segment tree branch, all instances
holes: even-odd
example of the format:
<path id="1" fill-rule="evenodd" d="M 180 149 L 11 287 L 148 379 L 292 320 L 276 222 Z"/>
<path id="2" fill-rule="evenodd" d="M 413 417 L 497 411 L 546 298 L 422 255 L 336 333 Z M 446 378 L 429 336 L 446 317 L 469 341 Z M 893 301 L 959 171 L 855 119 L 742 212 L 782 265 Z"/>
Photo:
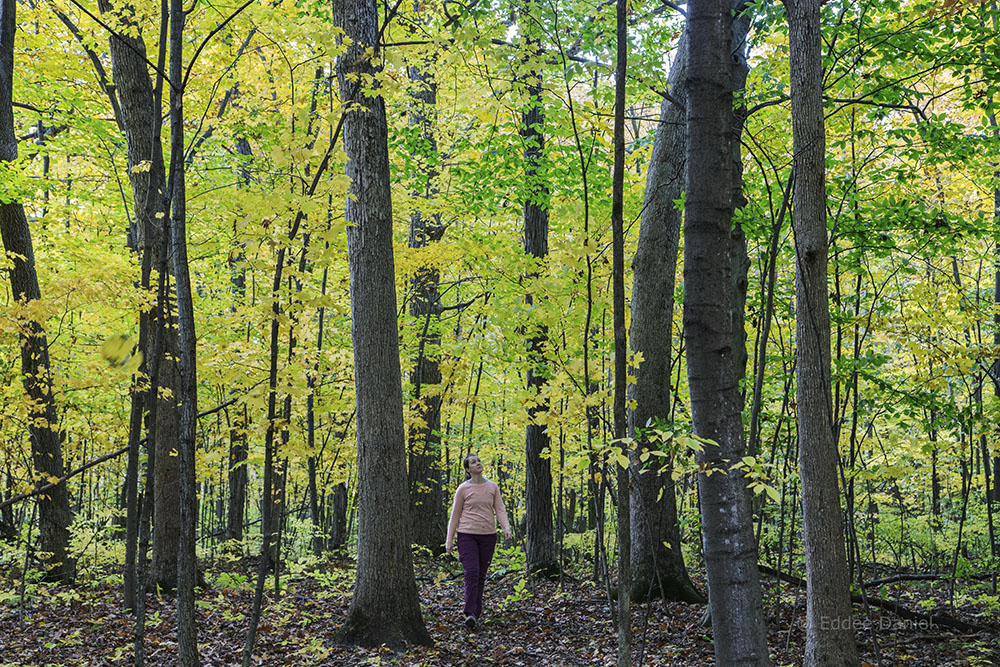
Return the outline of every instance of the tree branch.
<path id="1" fill-rule="evenodd" d="M 202 41 L 191 58 L 186 69 L 180 88 L 182 91 L 185 89 L 195 63 L 200 54 L 212 38 L 222 30 L 234 19 L 248 7 L 257 0 L 248 0 L 212 30 Z M 70 0 L 75 3 L 76 0 Z"/>
<path id="2" fill-rule="evenodd" d="M 126 446 L 91 461 L 64 475 L 54 482 L 49 482 L 37 487 L 31 491 L 22 493 L 0 503 L 0 511 L 19 502 L 52 489 L 79 474 L 99 464 L 118 457 L 128 451 L 130 447 Z M 216 413 L 237 402 L 240 398 L 233 398 L 226 402 L 198 414 L 198 418 L 208 416 Z M 139 443 L 142 447 L 148 440 L 144 437 Z"/>
<path id="3" fill-rule="evenodd" d="M 110 83 L 105 69 L 98 55 L 90 46 L 86 44 L 81 30 L 65 13 L 53 7 L 53 11 L 58 19 L 62 22 L 85 51 L 95 70 L 101 90 L 106 94 L 110 102 L 118 128 L 124 132 L 124 126 L 121 119 L 121 111 L 114 85 Z"/>
<path id="4" fill-rule="evenodd" d="M 128 37 L 113 29 L 92 12 L 81 4 L 78 0 L 68 0 L 75 6 L 106 30 L 112 36 L 119 39 L 130 50 L 137 55 L 151 68 L 156 72 L 174 88 L 173 84 L 162 70 L 162 69 L 148 59 L 145 54 L 137 50 L 130 42 Z"/>

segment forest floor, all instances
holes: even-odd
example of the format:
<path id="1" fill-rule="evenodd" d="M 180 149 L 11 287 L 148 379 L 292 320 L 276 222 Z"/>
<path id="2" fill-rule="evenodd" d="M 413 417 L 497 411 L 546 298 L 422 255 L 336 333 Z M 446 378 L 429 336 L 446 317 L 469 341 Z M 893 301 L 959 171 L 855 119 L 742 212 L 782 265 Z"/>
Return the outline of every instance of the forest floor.
<path id="1" fill-rule="evenodd" d="M 462 585 L 458 563 L 425 561 L 416 566 L 425 622 L 435 646 L 410 648 L 404 652 L 339 645 L 332 637 L 346 616 L 353 569 L 341 565 L 311 566 L 283 576 L 281 597 L 268 596 L 259 629 L 253 664 L 264 666 L 303 665 L 346 666 L 377 665 L 447 666 L 528 665 L 563 666 L 616 665 L 616 639 L 604 590 L 590 582 L 569 577 L 560 583 L 524 579 L 519 571 L 498 566 L 487 583 L 485 621 L 473 632 L 461 626 Z M 110 575 L 67 589 L 29 583 L 22 601 L 19 580 L 0 570 L 0 667 L 59 665 L 132 665 L 134 621 L 120 610 L 121 589 Z M 855 604 L 857 635 L 864 666 L 900 665 L 929 666 L 1000 665 L 1000 616 L 987 597 L 970 588 L 954 616 L 992 630 L 988 632 L 960 632 L 927 622 L 905 620 L 873 608 L 869 617 Z M 239 665 L 253 594 L 252 565 L 238 560 L 223 569 L 209 569 L 198 603 L 200 654 L 205 667 Z M 713 665 L 712 629 L 701 625 L 705 607 L 680 603 L 633 605 L 633 665 Z M 774 666 L 800 665 L 805 635 L 805 592 L 800 587 L 764 578 L 765 609 L 769 628 L 768 642 Z M 146 645 L 147 665 L 175 664 L 174 603 L 172 597 L 149 595 Z M 900 598 L 910 610 L 945 612 L 942 585 L 912 582 L 879 591 L 881 597 Z"/>

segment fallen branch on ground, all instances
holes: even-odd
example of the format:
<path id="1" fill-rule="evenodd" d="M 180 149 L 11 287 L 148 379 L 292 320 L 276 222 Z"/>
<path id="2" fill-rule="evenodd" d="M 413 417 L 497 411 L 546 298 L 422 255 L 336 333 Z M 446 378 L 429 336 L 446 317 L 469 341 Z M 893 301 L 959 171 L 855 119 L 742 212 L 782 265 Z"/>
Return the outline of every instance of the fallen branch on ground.
<path id="1" fill-rule="evenodd" d="M 967 633 L 984 633 L 993 634 L 998 631 L 994 628 L 968 622 L 947 615 L 916 612 L 901 606 L 895 602 L 867 596 L 852 594 L 851 599 L 854 604 L 863 604 L 888 611 L 904 619 L 925 622 L 932 626 L 940 626 L 952 628 Z M 806 588 L 806 580 L 779 571 L 764 565 L 758 565 L 760 572 L 798 586 Z"/>
<path id="2" fill-rule="evenodd" d="M 944 574 L 916 573 L 901 573 L 882 578 L 868 581 L 863 583 L 863 588 L 868 588 L 886 584 L 904 581 L 925 581 L 948 580 L 952 578 L 950 575 Z M 957 579 L 965 579 L 984 580 L 992 578 L 992 574 L 980 574 L 976 575 L 954 577 Z"/>

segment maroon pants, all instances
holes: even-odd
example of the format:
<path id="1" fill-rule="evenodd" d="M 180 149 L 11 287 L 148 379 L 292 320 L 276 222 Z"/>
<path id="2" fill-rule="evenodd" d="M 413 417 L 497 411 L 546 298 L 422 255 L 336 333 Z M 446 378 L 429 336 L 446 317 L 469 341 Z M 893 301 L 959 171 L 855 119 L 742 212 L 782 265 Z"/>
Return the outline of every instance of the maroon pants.
<path id="1" fill-rule="evenodd" d="M 459 557 L 464 569 L 464 590 L 465 598 L 464 615 L 477 618 L 481 616 L 483 592 L 487 570 L 491 562 L 497 541 L 496 533 L 482 535 L 457 532 L 457 542 Z"/>

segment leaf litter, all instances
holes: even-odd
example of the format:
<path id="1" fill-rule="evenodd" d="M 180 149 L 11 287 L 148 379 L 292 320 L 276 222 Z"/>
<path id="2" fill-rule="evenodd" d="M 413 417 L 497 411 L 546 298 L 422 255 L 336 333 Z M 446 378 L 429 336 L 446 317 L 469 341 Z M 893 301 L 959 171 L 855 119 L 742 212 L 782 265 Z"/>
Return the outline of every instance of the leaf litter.
<path id="1" fill-rule="evenodd" d="M 395 665 L 428 667 L 547 666 L 615 666 L 617 639 L 604 586 L 570 576 L 561 583 L 524 578 L 520 571 L 496 570 L 487 582 L 483 620 L 472 632 L 462 627 L 462 581 L 454 564 L 424 560 L 418 564 L 418 586 L 425 624 L 435 644 L 431 647 L 410 646 L 404 651 L 340 645 L 334 635 L 346 617 L 353 574 L 342 562 L 283 577 L 281 598 L 266 597 L 252 664 L 258 667 L 294 665 L 341 666 Z M 7 595 L 0 607 L 0 667 L 132 665 L 134 619 L 120 609 L 121 589 L 105 579 L 68 590 L 36 584 L 21 606 L 20 596 Z M 996 631 L 991 634 L 961 634 L 944 628 L 904 621 L 884 612 L 870 618 L 854 606 L 862 666 L 902 665 L 951 667 L 999 664 L 997 615 L 972 607 L 959 612 Z M 702 625 L 706 609 L 701 605 L 657 602 L 633 605 L 633 664 L 652 667 L 714 665 L 711 625 Z M 204 667 L 239 665 L 252 601 L 253 564 L 243 560 L 226 572 L 210 572 L 198 599 L 199 654 Z M 805 592 L 795 586 L 763 580 L 772 665 L 800 665 L 805 641 Z M 148 666 L 169 666 L 177 662 L 173 596 L 147 594 L 146 653 Z M 19 589 L 12 572 L 0 572 L 0 583 L 9 592 Z M 935 591 L 919 588 L 909 591 L 934 604 Z"/>

